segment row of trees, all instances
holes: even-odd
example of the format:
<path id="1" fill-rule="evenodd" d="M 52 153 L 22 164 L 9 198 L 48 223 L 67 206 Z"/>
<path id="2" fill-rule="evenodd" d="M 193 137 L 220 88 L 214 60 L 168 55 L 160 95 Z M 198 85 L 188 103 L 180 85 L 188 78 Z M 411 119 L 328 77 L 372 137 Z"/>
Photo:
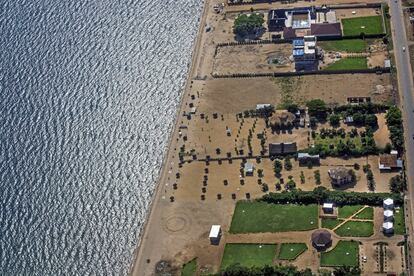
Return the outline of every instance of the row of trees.
<path id="1" fill-rule="evenodd" d="M 302 270 L 298 270 L 298 268 L 292 265 L 286 266 L 265 266 L 261 268 L 257 267 L 248 268 L 244 267 L 239 264 L 234 264 L 221 271 L 218 275 L 225 276 L 315 276 L 309 268 Z M 361 274 L 361 270 L 357 267 L 348 267 L 344 266 L 335 268 L 333 272 L 328 271 L 320 273 L 320 275 L 325 276 L 357 276 Z"/>
<path id="2" fill-rule="evenodd" d="M 390 132 L 390 139 L 392 143 L 394 148 L 401 153 L 404 149 L 404 138 L 403 133 L 402 116 L 401 112 L 398 107 L 394 106 L 392 106 L 388 111 L 385 118 L 386 118 L 387 125 Z"/>
<path id="3" fill-rule="evenodd" d="M 280 204 L 294 203 L 301 204 L 310 204 L 326 202 L 333 202 L 338 205 L 360 205 L 358 204 L 376 206 L 382 206 L 384 199 L 389 197 L 394 199 L 394 201 L 397 205 L 401 205 L 403 203 L 403 199 L 400 194 L 392 193 L 364 193 L 354 192 L 334 191 L 330 191 L 323 187 L 318 187 L 311 191 L 302 191 L 299 189 L 288 192 L 286 191 L 279 193 L 269 193 L 258 200 L 269 203 Z"/>

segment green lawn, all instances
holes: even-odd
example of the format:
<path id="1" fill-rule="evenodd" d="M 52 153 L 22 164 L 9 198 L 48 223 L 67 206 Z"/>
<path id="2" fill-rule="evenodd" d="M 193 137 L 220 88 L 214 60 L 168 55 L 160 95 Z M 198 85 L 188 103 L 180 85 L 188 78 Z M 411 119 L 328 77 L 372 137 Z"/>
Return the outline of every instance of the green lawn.
<path id="1" fill-rule="evenodd" d="M 324 70 L 344 70 L 363 69 L 367 69 L 368 67 L 367 62 L 367 58 L 363 57 L 354 57 L 350 58 L 343 58 L 331 64 L 324 68 Z"/>
<path id="2" fill-rule="evenodd" d="M 384 33 L 382 21 L 382 16 L 368 16 L 366 17 L 359 17 L 342 19 L 341 21 L 343 29 L 343 33 L 345 36 L 352 35 L 360 35 L 361 33 L 368 34 L 380 34 Z"/>
<path id="3" fill-rule="evenodd" d="M 282 245 L 281 243 L 278 259 L 283 260 L 294 260 L 300 255 L 308 249 L 306 244 L 304 243 L 283 243 Z"/>
<path id="4" fill-rule="evenodd" d="M 326 51 L 333 51 L 344 52 L 359 53 L 366 52 L 367 48 L 368 48 L 368 44 L 366 40 L 358 39 L 345 39 L 341 40 L 321 41 L 318 43 L 321 48 Z"/>
<path id="5" fill-rule="evenodd" d="M 318 206 L 315 204 L 307 205 L 285 204 L 272 204 L 261 202 L 238 201 L 234 212 L 230 228 L 230 233 L 249 233 L 272 232 L 302 231 L 306 230 L 310 230 L 318 228 Z"/>
<path id="6" fill-rule="evenodd" d="M 327 252 L 321 252 L 321 266 L 358 266 L 359 252 L 359 247 L 358 242 L 352 241 L 339 241 L 335 248 Z"/>
<path id="7" fill-rule="evenodd" d="M 226 244 L 225 246 L 224 253 L 221 265 L 221 268 L 224 269 L 230 265 L 238 263 L 243 266 L 250 267 L 256 266 L 257 267 L 262 267 L 266 265 L 272 265 L 273 259 L 276 253 L 276 244 Z"/>
<path id="8" fill-rule="evenodd" d="M 335 230 L 335 233 L 342 237 L 367 237 L 372 236 L 374 232 L 373 229 L 373 222 L 371 221 L 348 221 Z"/>
<path id="9" fill-rule="evenodd" d="M 401 206 L 399 209 L 395 209 L 394 214 L 394 233 L 400 235 L 404 235 L 405 233 L 405 225 L 404 214 L 404 210 Z"/>
<path id="10" fill-rule="evenodd" d="M 343 206 L 338 208 L 338 218 L 342 218 L 345 219 L 350 217 L 353 215 L 363 207 L 362 205 L 352 205 L 348 206 Z"/>
<path id="11" fill-rule="evenodd" d="M 183 265 L 183 267 L 181 271 L 181 276 L 194 276 L 196 274 L 197 260 L 195 257 L 194 259 L 187 263 Z"/>
<path id="12" fill-rule="evenodd" d="M 361 211 L 361 212 L 354 216 L 356 217 L 353 218 L 360 219 L 368 219 L 372 220 L 374 217 L 374 211 L 372 207 L 366 207 L 366 208 Z"/>
<path id="13" fill-rule="evenodd" d="M 322 228 L 333 229 L 343 221 L 338 219 L 323 218 L 322 221 Z"/>

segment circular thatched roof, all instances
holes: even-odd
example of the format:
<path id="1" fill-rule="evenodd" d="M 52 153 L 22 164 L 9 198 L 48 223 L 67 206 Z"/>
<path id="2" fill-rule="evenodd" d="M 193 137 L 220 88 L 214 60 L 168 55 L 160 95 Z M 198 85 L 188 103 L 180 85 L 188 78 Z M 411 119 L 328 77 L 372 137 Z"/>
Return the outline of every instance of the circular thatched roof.
<path id="1" fill-rule="evenodd" d="M 330 232 L 324 229 L 320 229 L 313 232 L 311 237 L 313 244 L 317 246 L 318 247 L 324 247 L 331 243 L 332 241 L 331 235 Z"/>

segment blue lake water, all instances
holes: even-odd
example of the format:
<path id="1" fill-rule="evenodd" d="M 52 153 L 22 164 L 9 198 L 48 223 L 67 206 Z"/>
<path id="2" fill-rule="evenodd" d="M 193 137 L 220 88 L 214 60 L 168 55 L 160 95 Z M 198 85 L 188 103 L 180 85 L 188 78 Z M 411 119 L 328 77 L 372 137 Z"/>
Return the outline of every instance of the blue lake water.
<path id="1" fill-rule="evenodd" d="M 0 4 L 0 186 L 0 275 L 125 275 L 128 271 L 158 175 L 189 64 L 203 2 L 196 0 L 131 0 L 127 1 L 101 0 L 2 0 Z"/>

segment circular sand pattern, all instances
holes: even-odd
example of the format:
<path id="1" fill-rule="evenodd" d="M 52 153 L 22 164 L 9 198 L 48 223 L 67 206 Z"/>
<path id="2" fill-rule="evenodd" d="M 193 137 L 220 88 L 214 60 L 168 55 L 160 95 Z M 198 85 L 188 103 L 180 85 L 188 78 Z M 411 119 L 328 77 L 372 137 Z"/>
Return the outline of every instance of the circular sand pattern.
<path id="1" fill-rule="evenodd" d="M 189 228 L 190 224 L 190 220 L 187 215 L 183 214 L 173 214 L 170 216 L 166 216 L 163 220 L 163 226 L 164 230 L 170 233 L 175 233 L 183 231 Z"/>

